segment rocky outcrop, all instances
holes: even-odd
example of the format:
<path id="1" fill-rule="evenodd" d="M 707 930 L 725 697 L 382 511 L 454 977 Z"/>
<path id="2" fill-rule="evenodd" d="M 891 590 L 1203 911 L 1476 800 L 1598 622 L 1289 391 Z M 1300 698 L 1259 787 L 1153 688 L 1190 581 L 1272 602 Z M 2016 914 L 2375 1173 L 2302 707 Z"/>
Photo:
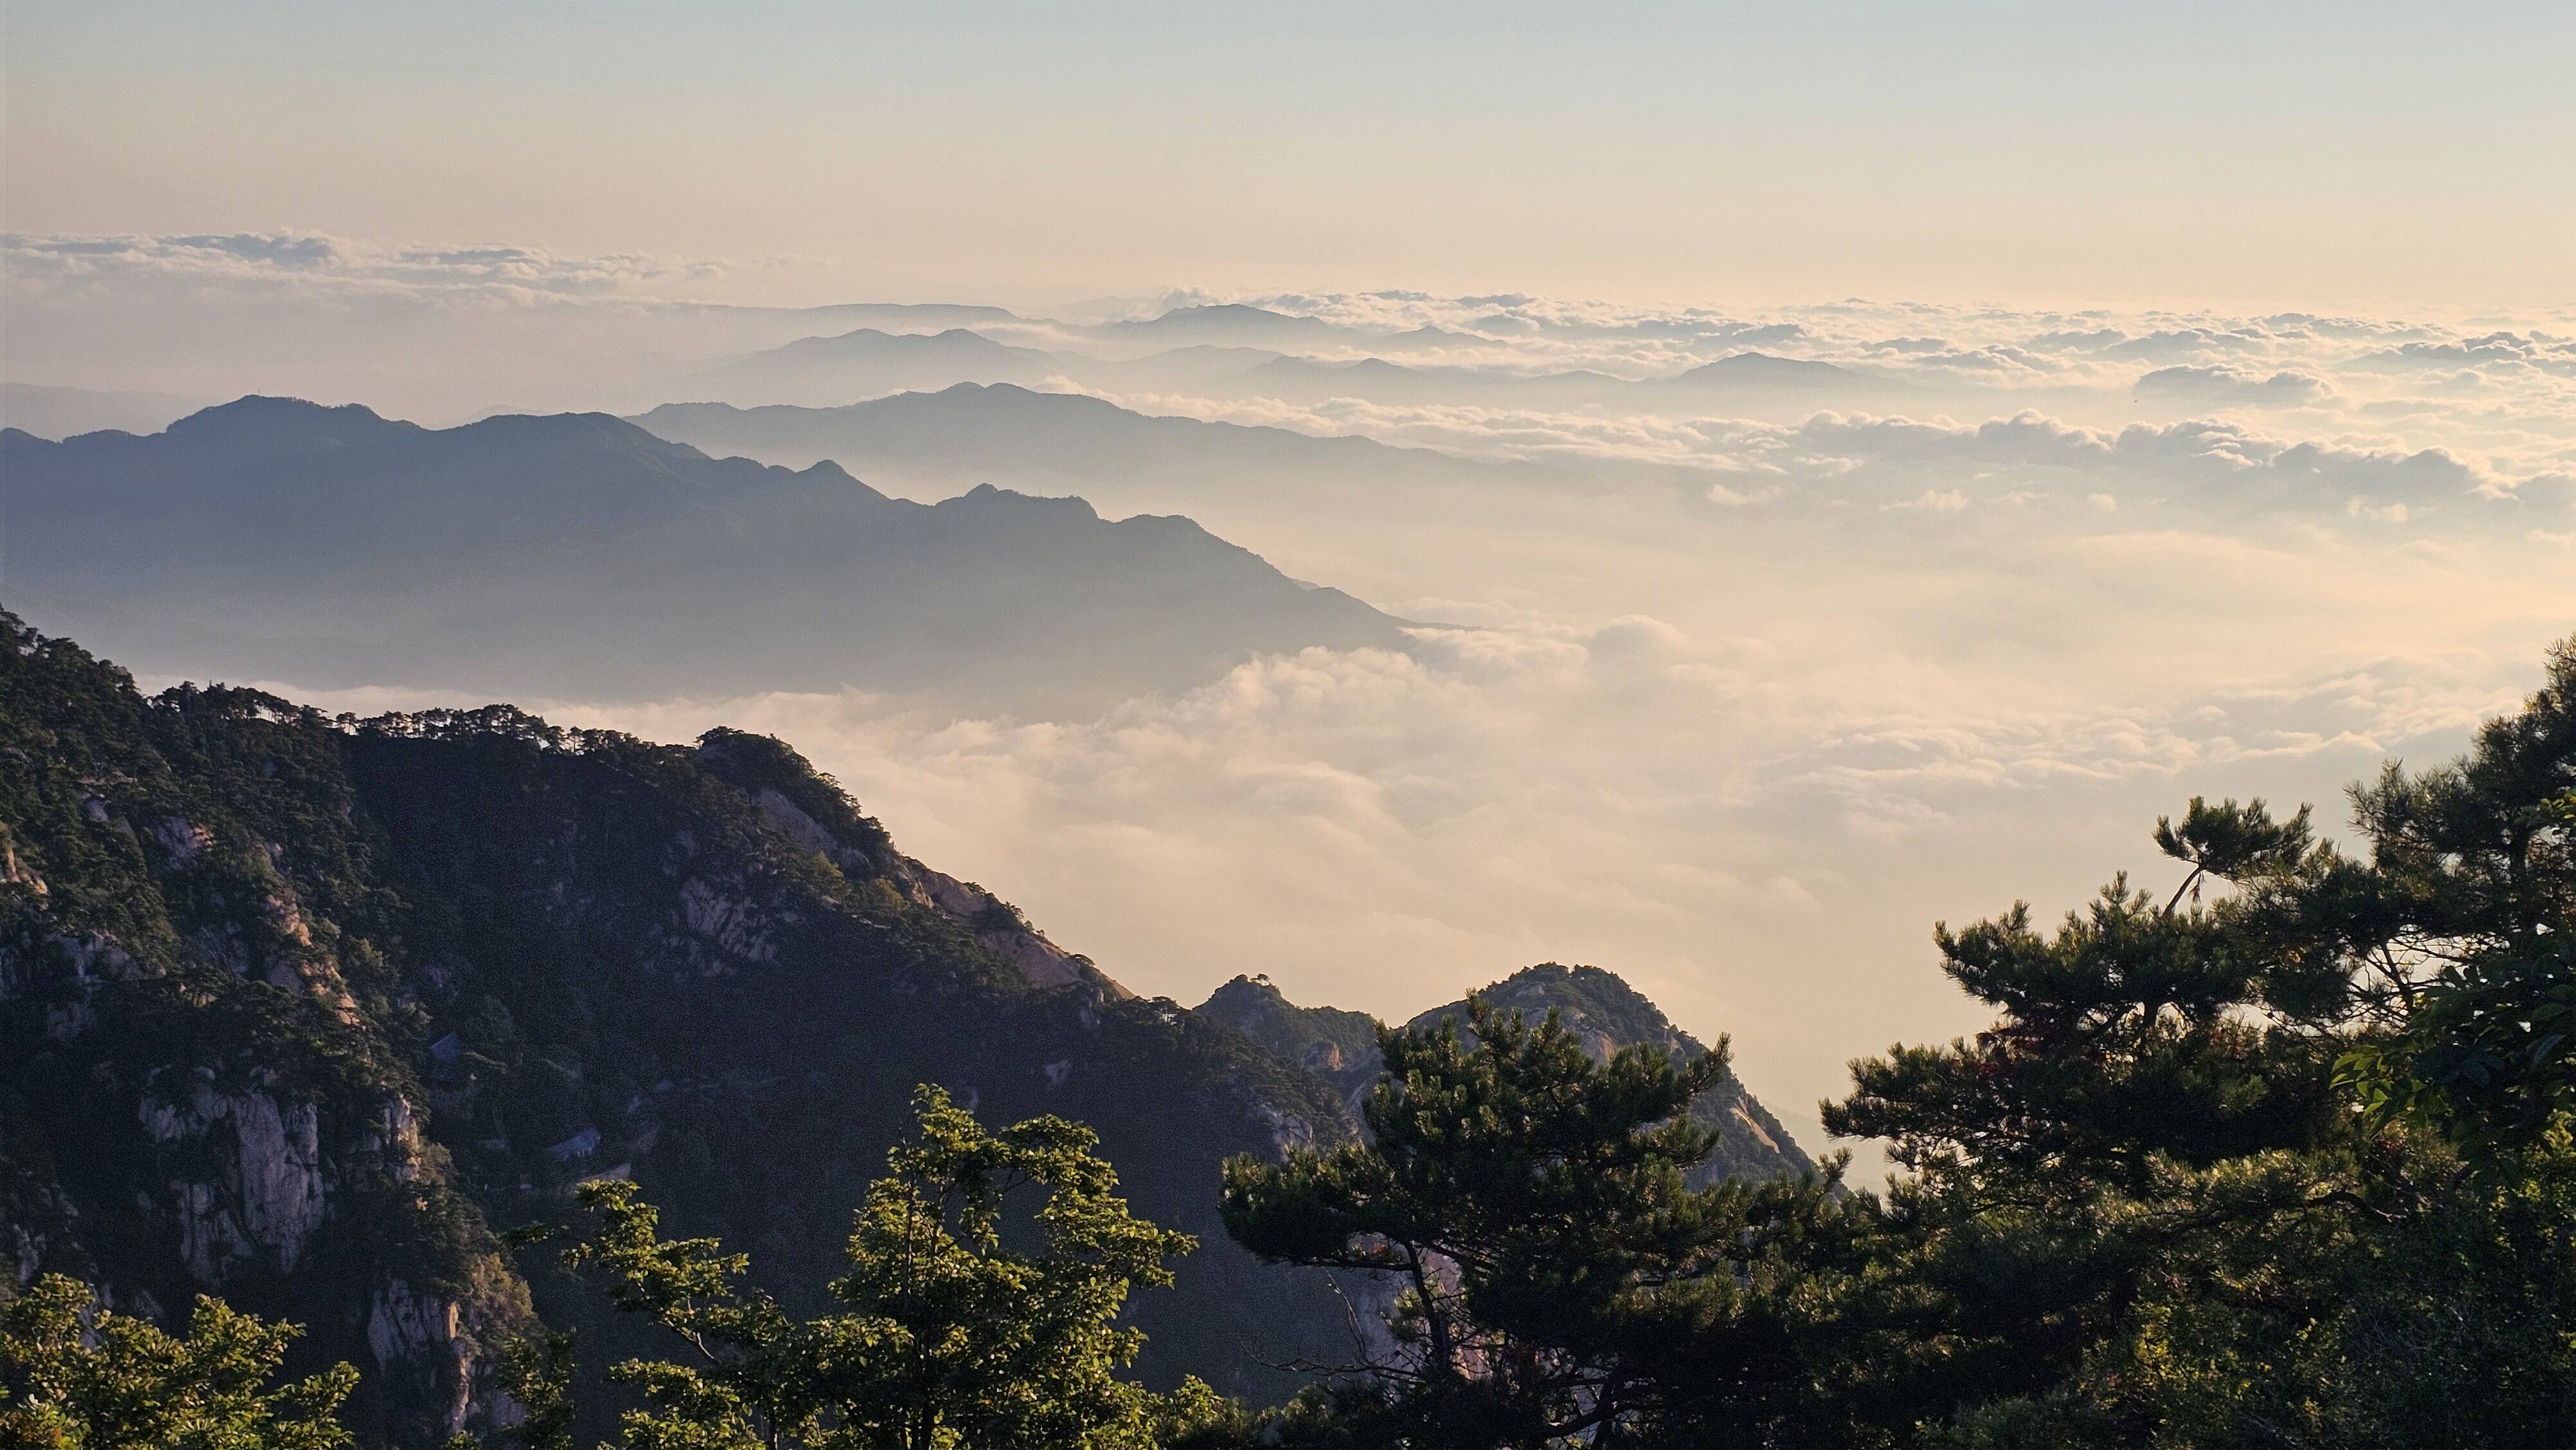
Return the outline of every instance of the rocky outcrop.
<path id="1" fill-rule="evenodd" d="M 183 1157 L 210 1162 L 214 1174 L 204 1179 L 178 1179 L 169 1185 L 179 1217 L 181 1254 L 192 1276 L 211 1289 L 220 1287 L 234 1261 L 264 1250 L 274 1255 L 277 1273 L 290 1273 L 325 1215 L 326 1199 L 317 1107 L 310 1103 L 281 1103 L 272 1091 L 221 1093 L 200 1079 L 180 1103 L 145 1096 L 139 1112 L 145 1128 L 156 1143 L 199 1149 Z"/>
<path id="2" fill-rule="evenodd" d="M 824 856 L 843 869 L 873 873 L 877 864 L 868 850 L 841 841 L 777 788 L 764 786 L 753 792 L 754 803 L 766 821 L 796 844 Z"/>
<path id="3" fill-rule="evenodd" d="M 1368 1014 L 1326 1007 L 1301 1007 L 1288 1002 L 1267 977 L 1239 976 L 1220 986 L 1196 1012 L 1240 1031 L 1280 1058 L 1332 1086 L 1356 1123 L 1366 1097 L 1377 1081 L 1382 1061 L 1376 1039 L 1381 1024 Z"/>
<path id="4" fill-rule="evenodd" d="M 713 951 L 693 950 L 702 970 L 711 974 L 732 969 L 739 964 L 769 962 L 777 953 L 765 913 L 760 904 L 746 896 L 732 893 L 693 875 L 680 888 L 679 916 L 690 939 L 679 944 L 693 949 L 702 944 Z"/>
<path id="5" fill-rule="evenodd" d="M 405 1280 L 395 1278 L 376 1289 L 371 1296 L 365 1331 L 368 1346 L 379 1372 L 403 1371 L 416 1378 L 426 1368 L 446 1385 L 445 1430 L 451 1435 L 464 1430 L 476 1406 L 474 1392 L 474 1350 L 463 1331 L 460 1305 L 415 1291 Z M 452 1367 L 452 1373 L 435 1373 Z"/>
<path id="6" fill-rule="evenodd" d="M 1093 965 L 1089 958 L 1059 948 L 1013 907 L 979 885 L 961 880 L 908 859 L 902 863 L 906 889 L 911 898 L 970 930 L 979 944 L 1009 964 L 1033 986 L 1056 987 L 1085 982 L 1097 985 L 1119 1000 L 1133 999 L 1136 994 Z"/>

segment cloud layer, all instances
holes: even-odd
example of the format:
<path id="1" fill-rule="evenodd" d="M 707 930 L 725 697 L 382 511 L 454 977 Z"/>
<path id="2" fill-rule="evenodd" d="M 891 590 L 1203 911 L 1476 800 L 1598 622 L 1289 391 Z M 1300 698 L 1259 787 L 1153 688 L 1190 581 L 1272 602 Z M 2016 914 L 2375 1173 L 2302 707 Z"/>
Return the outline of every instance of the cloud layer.
<path id="1" fill-rule="evenodd" d="M 2153 871 L 2145 828 L 2196 792 L 2320 802 L 2388 756 L 2435 757 L 2536 678 L 2541 649 L 2576 628 L 2576 312 L 2425 319 L 1844 303 L 1756 311 L 1387 291 L 1337 294 L 1182 292 L 975 325 L 993 340 L 1057 354 L 1061 380 L 1139 411 L 1345 435 L 1522 468 L 1270 479 L 1258 490 L 1188 469 L 1089 471 L 1109 512 L 1185 512 L 1286 569 L 1426 622 L 1408 649 L 1263 657 L 1194 689 L 1075 719 L 960 719 L 857 693 L 673 699 L 637 708 L 539 701 L 560 718 L 677 739 L 719 722 L 779 733 L 837 772 L 916 854 L 988 884 L 1137 987 L 1194 999 L 1237 971 L 1268 971 L 1297 997 L 1404 1015 L 1543 957 L 1626 971 L 1698 1033 L 1735 1032 L 1747 1077 L 1804 1134 L 1852 1056 L 1977 1025 L 1931 967 L 1928 927 L 2031 901 L 2062 909 L 2124 865 Z M 14 381 L 227 396 L 259 388 L 445 418 L 491 405 L 641 409 L 732 356 L 858 325 L 843 318 L 697 306 L 728 294 L 732 265 L 294 236 L 0 239 Z M 1659 381 L 1744 352 L 1833 365 L 1878 390 L 1867 403 L 1834 401 L 1832 382 L 1696 392 Z M 1311 320 L 1165 353 L 1113 324 L 1222 303 Z M 1259 369 L 1277 354 L 1352 367 L 1290 398 Z M 323 702 L 362 710 L 420 699 L 391 679 Z M 1063 492 L 1039 473 L 990 482 Z"/>

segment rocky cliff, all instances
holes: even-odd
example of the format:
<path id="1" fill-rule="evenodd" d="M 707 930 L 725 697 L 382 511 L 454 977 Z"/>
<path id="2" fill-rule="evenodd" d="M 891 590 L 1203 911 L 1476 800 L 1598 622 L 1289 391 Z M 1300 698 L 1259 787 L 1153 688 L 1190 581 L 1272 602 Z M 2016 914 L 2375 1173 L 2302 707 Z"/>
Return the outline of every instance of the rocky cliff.
<path id="1" fill-rule="evenodd" d="M 338 720 L 253 691 L 183 688 L 146 700 L 119 670 L 9 620 L 0 656 L 0 1248 L 18 1279 L 56 1267 L 99 1283 L 120 1306 L 177 1314 L 200 1290 L 311 1326 L 298 1361 L 349 1360 L 369 1372 L 351 1419 L 364 1436 L 421 1446 L 496 1413 L 488 1372 L 499 1344 L 544 1319 L 583 1327 L 591 1367 L 633 1347 L 590 1292 L 500 1251 L 491 1228 L 562 1214 L 571 1183 L 603 1173 L 639 1179 L 680 1231 L 723 1234 L 791 1301 L 822 1284 L 917 1081 L 942 1082 L 992 1121 L 1055 1111 L 1095 1125 L 1138 1211 L 1201 1235 L 1177 1291 L 1139 1296 L 1151 1380 L 1195 1371 L 1237 1393 L 1271 1398 L 1292 1382 L 1266 1367 L 1336 1344 L 1345 1333 L 1339 1301 L 1313 1276 L 1257 1264 L 1226 1241 L 1214 1211 L 1220 1160 L 1353 1131 L 1337 1094 L 1217 1023 L 1130 993 L 984 890 L 909 860 L 837 787 L 778 742 L 722 731 L 689 748 L 555 728 L 511 709 Z"/>

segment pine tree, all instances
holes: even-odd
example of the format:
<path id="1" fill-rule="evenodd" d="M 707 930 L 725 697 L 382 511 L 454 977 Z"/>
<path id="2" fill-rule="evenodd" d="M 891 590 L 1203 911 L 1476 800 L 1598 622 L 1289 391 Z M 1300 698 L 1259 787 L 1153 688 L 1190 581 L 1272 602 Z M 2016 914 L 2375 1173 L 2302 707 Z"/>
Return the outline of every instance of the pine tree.
<path id="1" fill-rule="evenodd" d="M 2416 774 L 2395 766 L 2353 794 L 2366 857 L 2312 841 L 2306 810 L 2280 821 L 2261 805 L 2193 801 L 2180 823 L 2159 821 L 2155 843 L 2186 871 L 2161 903 L 2116 882 L 2089 909 L 2042 936 L 2024 908 L 1937 938 L 1949 976 L 2000 1014 L 1977 1038 L 1856 1063 L 1854 1095 L 1824 1110 L 1832 1132 L 1884 1136 L 1911 1176 L 1895 1184 L 1874 1261 L 1838 1270 L 1845 1308 L 1818 1377 L 1867 1410 L 1889 1444 L 2149 1446 L 2556 1446 L 2576 1441 L 2576 1159 L 2569 1112 L 2576 981 L 2565 946 L 2576 926 L 2576 657 L 2559 649 L 2547 685 L 2520 714 L 2488 724 L 2465 759 Z"/>
<path id="2" fill-rule="evenodd" d="M 688 1349 L 683 1359 L 623 1363 L 612 1377 L 641 1386 L 650 1406 L 625 1417 L 625 1442 L 641 1450 L 827 1446 L 897 1450 L 1113 1450 L 1151 1445 L 1157 1424 L 1193 1423 L 1217 1411 L 1202 1385 L 1166 1402 L 1116 1373 L 1142 1348 L 1142 1333 L 1114 1324 L 1132 1285 L 1169 1286 L 1168 1261 L 1195 1248 L 1194 1240 L 1131 1215 L 1089 1129 L 1049 1116 L 990 1132 L 934 1086 L 916 1094 L 917 1137 L 890 1152 L 890 1173 L 870 1187 L 848 1245 L 849 1271 L 829 1285 L 839 1312 L 801 1321 L 743 1282 L 749 1260 L 711 1239 L 661 1240 L 656 1212 L 627 1181 L 584 1183 L 578 1198 L 599 1216 L 599 1230 L 565 1256 L 571 1266 L 605 1271 L 615 1303 L 675 1333 Z M 1004 1234 L 1004 1209 L 1027 1196 L 1043 1196 L 1028 1215 L 1036 1246 L 1023 1250 Z"/>
<path id="3" fill-rule="evenodd" d="M 1829 1185 L 1814 1182 L 1687 1188 L 1682 1177 L 1714 1144 L 1685 1114 L 1693 1097 L 1724 1077 L 1726 1045 L 1680 1066 L 1656 1048 L 1630 1048 L 1596 1063 L 1554 1014 L 1535 1026 L 1471 997 L 1469 1030 L 1383 1031 L 1385 1074 L 1364 1107 L 1370 1142 L 1292 1152 L 1282 1165 L 1241 1157 L 1226 1165 L 1224 1207 L 1229 1234 L 1266 1259 L 1361 1273 L 1393 1288 L 1380 1350 L 1338 1370 L 1326 1431 L 1293 1418 L 1283 1430 L 1328 1441 L 1435 1446 L 1510 1446 L 1720 1443 L 1701 1435 L 1757 1428 L 1799 1375 L 1789 1325 L 1769 1291 L 1813 1245 L 1794 1231 L 1834 1217 Z"/>

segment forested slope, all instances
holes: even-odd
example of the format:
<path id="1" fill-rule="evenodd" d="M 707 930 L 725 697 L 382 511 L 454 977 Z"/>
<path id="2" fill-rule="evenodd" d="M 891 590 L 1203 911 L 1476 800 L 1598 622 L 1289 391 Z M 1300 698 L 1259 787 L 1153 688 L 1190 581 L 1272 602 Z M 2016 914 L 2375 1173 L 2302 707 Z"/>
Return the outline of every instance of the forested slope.
<path id="1" fill-rule="evenodd" d="M 1201 1235 L 1176 1290 L 1139 1298 L 1149 1380 L 1195 1371 L 1233 1392 L 1269 1397 L 1290 1387 L 1263 1368 L 1343 1337 L 1341 1307 L 1313 1273 L 1257 1265 L 1221 1232 L 1214 1189 L 1223 1157 L 1352 1131 L 1336 1094 L 1225 1027 L 1124 989 L 1038 935 L 1002 902 L 908 859 L 833 784 L 775 741 L 720 732 L 691 749 L 555 728 L 514 710 L 337 720 L 252 691 L 184 687 L 147 701 L 118 669 L 8 619 L 0 673 L 0 1233 L 21 1280 L 57 1268 L 101 1284 L 121 1306 L 174 1312 L 199 1290 L 310 1326 L 298 1362 L 352 1361 L 368 1372 L 350 1419 L 361 1432 L 421 1445 L 486 1415 L 493 1350 L 533 1321 L 591 1326 L 606 1359 L 620 1343 L 594 1300 L 512 1266 L 493 1229 L 563 1212 L 571 1183 L 603 1173 L 636 1177 L 685 1231 L 722 1233 L 786 1294 L 821 1283 L 920 1081 L 939 1082 L 995 1120 L 1053 1111 L 1094 1125 L 1138 1212 Z"/>

